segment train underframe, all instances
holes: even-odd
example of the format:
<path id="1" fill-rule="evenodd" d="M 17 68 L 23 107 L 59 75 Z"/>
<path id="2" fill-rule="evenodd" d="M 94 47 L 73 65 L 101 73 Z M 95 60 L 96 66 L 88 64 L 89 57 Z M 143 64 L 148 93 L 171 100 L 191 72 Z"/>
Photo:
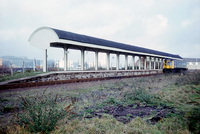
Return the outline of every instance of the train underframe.
<path id="1" fill-rule="evenodd" d="M 187 71 L 189 69 L 185 68 L 180 68 L 168 69 L 164 68 L 163 71 L 163 73 L 182 73 Z"/>

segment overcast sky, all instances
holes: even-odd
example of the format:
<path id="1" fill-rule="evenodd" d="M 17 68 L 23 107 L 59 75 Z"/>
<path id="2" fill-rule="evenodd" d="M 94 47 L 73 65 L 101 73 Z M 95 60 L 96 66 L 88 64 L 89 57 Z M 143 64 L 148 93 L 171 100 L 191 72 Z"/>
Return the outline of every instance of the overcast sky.
<path id="1" fill-rule="evenodd" d="M 91 36 L 128 44 L 157 50 L 180 55 L 181 57 L 200 58 L 200 0 L 0 0 L 0 56 L 6 55 L 23 56 L 30 58 L 38 58 L 42 59 L 43 54 L 42 50 L 29 45 L 28 40 L 29 37 L 33 31 L 42 26 L 48 26 L 54 28 Z M 63 50 L 52 48 L 49 51 L 49 58 L 59 57 Z"/>

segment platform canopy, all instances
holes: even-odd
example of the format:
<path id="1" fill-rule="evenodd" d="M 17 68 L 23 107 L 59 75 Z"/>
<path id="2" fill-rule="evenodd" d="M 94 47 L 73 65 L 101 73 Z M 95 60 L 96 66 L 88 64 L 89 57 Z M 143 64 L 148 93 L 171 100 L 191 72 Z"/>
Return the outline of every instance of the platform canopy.
<path id="1" fill-rule="evenodd" d="M 156 57 L 174 59 L 180 60 L 183 58 L 178 55 L 176 55 L 164 52 L 154 50 L 140 47 L 116 42 L 98 38 L 70 32 L 56 29 L 48 27 L 41 27 L 37 29 L 31 34 L 31 35 L 28 40 L 29 41 L 31 45 L 38 47 L 42 49 L 46 49 L 50 47 L 50 46 L 57 47 L 73 46 L 77 46 L 79 47 L 96 49 L 108 51 L 112 52 L 130 54 L 135 55 L 139 55 Z"/>

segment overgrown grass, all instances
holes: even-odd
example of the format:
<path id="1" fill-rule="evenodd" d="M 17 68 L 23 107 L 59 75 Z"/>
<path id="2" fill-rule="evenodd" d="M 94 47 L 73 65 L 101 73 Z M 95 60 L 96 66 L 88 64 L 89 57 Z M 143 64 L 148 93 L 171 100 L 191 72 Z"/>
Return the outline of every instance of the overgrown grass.
<path id="1" fill-rule="evenodd" d="M 172 133 L 176 134 L 177 133 L 181 133 L 185 134 L 189 133 L 189 132 L 186 127 L 183 127 L 182 123 L 185 125 L 183 121 L 177 118 L 167 119 L 164 120 L 155 125 L 151 125 L 147 123 L 141 118 L 138 117 L 138 118 L 133 119 L 130 123 L 126 124 L 124 124 L 118 121 L 111 116 L 105 114 L 101 119 L 97 118 L 93 118 L 89 120 L 88 119 L 79 121 L 77 120 L 73 120 L 72 122 L 68 123 L 65 125 L 60 129 L 54 131 L 53 133 L 62 133 L 75 134 L 82 133 L 93 134 L 100 133 L 98 134 L 104 133 L 119 134 L 126 133 L 143 134 L 148 133 L 152 134 L 159 133 L 157 134 L 168 133 Z"/>
<path id="2" fill-rule="evenodd" d="M 48 133 L 55 129 L 55 125 L 56 126 L 58 121 L 66 117 L 71 115 L 73 113 L 72 111 L 71 104 L 69 105 L 60 106 L 58 105 L 57 94 L 56 96 L 52 98 L 47 95 L 44 93 L 42 94 L 32 98 L 30 97 L 20 97 L 21 104 L 23 107 L 23 113 L 19 113 L 17 116 L 17 117 L 19 120 L 19 124 L 22 125 L 26 126 L 27 129 L 31 132 L 37 133 L 38 132 Z"/>
<path id="3" fill-rule="evenodd" d="M 5 76 L 0 75 L 0 82 L 6 81 L 9 80 L 17 79 L 25 77 L 34 76 L 42 73 L 44 72 L 36 72 L 30 71 L 26 71 L 23 73 L 18 73 L 16 72 L 12 75 L 14 76 L 8 75 L 3 75 Z"/>
<path id="4" fill-rule="evenodd" d="M 58 94 L 57 98 L 57 102 L 52 110 L 56 110 L 56 109 L 62 113 L 62 109 L 64 108 L 64 104 L 61 98 L 66 98 L 67 106 L 72 102 L 78 118 L 70 118 L 61 117 L 66 121 L 60 123 L 59 119 L 55 125 L 53 130 L 46 131 L 52 133 L 68 133 L 72 134 L 87 133 L 91 134 L 98 133 L 154 133 L 169 133 L 175 134 L 179 133 L 186 134 L 193 133 L 197 134 L 200 133 L 200 93 L 200 80 L 199 82 L 200 73 L 196 72 L 193 73 L 189 73 L 183 76 L 176 74 L 172 74 L 156 76 L 135 78 L 116 80 L 105 82 L 97 82 L 92 86 L 88 87 L 87 82 L 85 85 L 78 88 L 65 86 L 55 89 L 55 87 L 49 87 L 49 100 L 55 100 L 56 94 Z M 135 118 L 126 124 L 118 121 L 111 115 L 104 113 L 101 118 L 93 117 L 92 115 L 95 110 L 102 109 L 107 106 L 112 106 L 138 104 L 136 103 L 152 106 L 161 107 L 169 106 L 175 110 L 175 113 L 171 113 L 167 115 L 155 124 L 149 123 L 147 119 L 154 115 L 151 115 L 146 118 L 141 118 L 139 117 Z M 14 127 L 8 127 L 10 133 L 17 133 L 17 131 L 23 133 L 29 133 L 30 127 L 18 125 Z M 17 100 L 8 96 L 13 97 L 20 94 L 20 92 L 10 93 L 8 92 L 0 95 L 0 97 L 4 97 L 0 103 L 4 103 L 4 100 L 9 101 Z M 44 89 L 22 91 L 21 94 L 27 95 L 29 93 L 32 95 L 31 100 L 39 94 L 43 94 Z M 39 97 L 37 97 L 34 108 L 37 110 L 37 106 L 40 101 Z M 21 111 L 26 117 L 29 111 Z M 50 110 L 49 105 L 48 107 L 42 112 Z M 28 118 L 31 123 L 33 119 Z M 44 101 L 48 103 L 53 101 Z M 56 112 L 55 115 L 60 112 Z M 86 116 L 91 118 L 85 118 Z M 40 104 L 45 109 L 45 105 L 44 107 Z M 127 117 L 131 115 L 127 115 Z"/>
<path id="5" fill-rule="evenodd" d="M 130 92 L 125 93 L 124 98 L 124 100 L 123 101 L 129 104 L 138 102 L 150 104 L 155 104 L 155 95 L 152 94 L 148 91 L 143 88 L 135 88 Z"/>

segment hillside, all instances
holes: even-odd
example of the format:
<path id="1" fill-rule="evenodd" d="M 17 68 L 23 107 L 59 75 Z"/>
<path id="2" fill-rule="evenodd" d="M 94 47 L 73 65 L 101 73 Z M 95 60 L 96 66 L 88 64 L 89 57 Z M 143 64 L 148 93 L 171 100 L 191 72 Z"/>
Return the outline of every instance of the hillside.
<path id="1" fill-rule="evenodd" d="M 9 56 L 0 56 L 1 60 L 2 58 L 3 64 L 3 65 L 8 66 L 10 66 L 10 63 L 14 64 L 13 65 L 13 67 L 20 68 L 22 67 L 24 61 L 25 67 L 26 68 L 33 68 L 33 63 L 34 59 L 28 59 L 27 57 L 23 57 Z M 36 61 L 37 66 L 43 65 L 42 64 L 42 60 L 39 60 L 35 59 Z M 49 66 L 53 64 L 54 62 L 54 60 L 50 59 L 49 58 L 48 63 Z"/>

